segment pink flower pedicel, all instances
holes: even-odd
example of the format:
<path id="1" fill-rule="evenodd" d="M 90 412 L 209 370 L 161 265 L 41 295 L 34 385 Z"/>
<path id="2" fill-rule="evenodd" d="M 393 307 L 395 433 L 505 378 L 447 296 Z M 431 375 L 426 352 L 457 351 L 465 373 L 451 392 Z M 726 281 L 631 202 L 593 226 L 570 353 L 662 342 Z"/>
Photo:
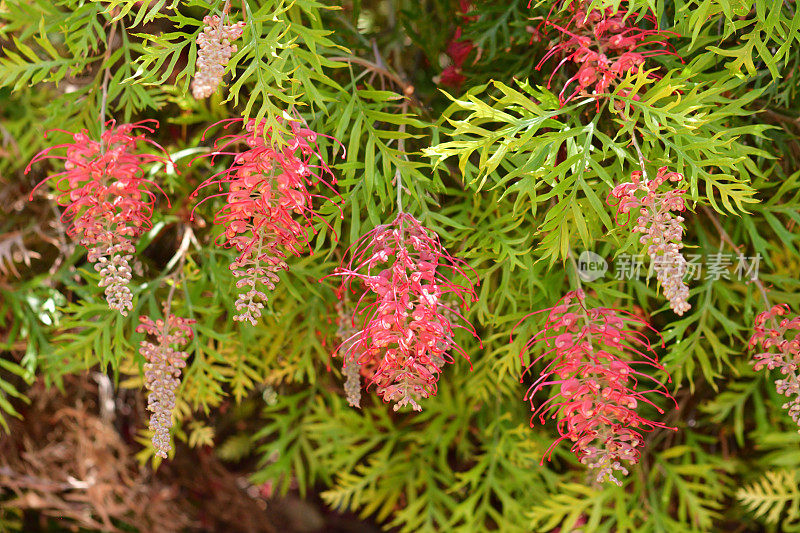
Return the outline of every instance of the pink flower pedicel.
<path id="1" fill-rule="evenodd" d="M 642 417 L 635 411 L 641 402 L 652 405 L 661 415 L 664 411 L 644 396 L 649 393 L 659 394 L 675 402 L 663 385 L 631 365 L 645 365 L 663 371 L 646 336 L 637 330 L 643 327 L 652 329 L 645 321 L 627 312 L 608 308 L 586 308 L 583 290 L 577 290 L 567 294 L 552 308 L 526 316 L 520 323 L 533 314 L 549 312 L 543 328 L 528 341 L 521 354 L 524 363 L 524 354 L 532 348 L 541 346 L 545 351 L 533 360 L 528 369 L 544 358 L 551 360 L 527 392 L 525 399 L 530 401 L 533 412 L 531 427 L 537 418 L 543 425 L 547 418 L 558 418 L 558 429 L 560 436 L 546 452 L 542 464 L 560 441 L 568 439 L 573 442 L 572 450 L 583 464 L 595 470 L 597 482 L 609 481 L 621 485 L 616 475 L 627 475 L 628 471 L 622 463 L 637 464 L 644 441 L 641 432 L 669 426 Z M 559 391 L 536 409 L 534 395 L 548 386 L 556 386 Z M 637 392 L 640 377 L 655 382 L 655 388 Z"/>
<path id="2" fill-rule="evenodd" d="M 317 134 L 297 121 L 288 122 L 291 137 L 280 146 L 273 146 L 270 142 L 274 132 L 264 130 L 263 124 L 257 126 L 254 120 L 246 122 L 245 133 L 224 136 L 215 143 L 215 152 L 209 155 L 213 160 L 219 155 L 234 155 L 234 160 L 230 168 L 216 174 L 201 184 L 192 196 L 197 196 L 200 190 L 215 185 L 220 193 L 209 196 L 200 202 L 216 197 L 225 197 L 225 205 L 217 211 L 214 222 L 225 228 L 218 240 L 223 246 L 236 248 L 239 254 L 230 267 L 237 280 L 236 286 L 240 293 L 235 305 L 237 313 L 233 320 L 242 321 L 246 320 L 255 325 L 267 300 L 267 294 L 261 289 L 273 290 L 279 280 L 278 273 L 288 268 L 284 258 L 288 255 L 299 255 L 309 248 L 309 237 L 314 231 L 312 219 L 317 216 L 312 205 L 313 196 L 307 188 L 319 182 L 331 187 L 319 174 L 332 174 L 316 147 Z M 234 153 L 224 151 L 237 143 L 245 143 L 249 149 L 242 152 Z M 226 124 L 243 123 L 243 119 L 229 119 Z M 312 159 L 318 159 L 320 164 L 313 164 Z"/>
<path id="3" fill-rule="evenodd" d="M 33 164 L 45 159 L 63 159 L 65 171 L 52 175 L 38 184 L 31 193 L 31 200 L 37 187 L 58 176 L 59 204 L 66 207 L 61 220 L 69 224 L 68 234 L 79 239 L 81 244 L 88 249 L 88 258 L 100 275 L 99 285 L 105 288 L 105 294 L 109 307 L 118 311 L 125 316 L 132 307 L 132 294 L 128 285 L 131 278 L 130 260 L 135 251 L 134 241 L 152 226 L 151 219 L 156 195 L 147 188 L 153 186 L 163 193 L 155 183 L 144 178 L 144 165 L 153 162 L 167 163 L 169 157 L 136 152 L 140 143 L 148 143 L 163 151 L 159 145 L 147 139 L 144 133 L 136 133 L 137 129 L 152 133 L 153 129 L 146 126 L 147 121 L 116 126 L 110 121 L 99 142 L 90 139 L 86 130 L 72 135 L 74 142 L 48 148 L 36 155 L 26 169 L 27 174 Z M 50 152 L 60 148 L 66 148 L 66 156 L 52 156 Z"/>
<path id="4" fill-rule="evenodd" d="M 789 312 L 789 308 L 785 303 L 774 306 L 769 310 L 758 315 L 755 321 L 754 333 L 748 346 L 752 349 L 760 345 L 761 352 L 754 355 L 753 360 L 754 369 L 758 371 L 764 368 L 771 370 L 778 369 L 784 377 L 775 381 L 777 391 L 790 399 L 782 407 L 788 410 L 789 414 L 794 422 L 800 426 L 800 381 L 797 374 L 800 361 L 800 339 L 797 334 L 800 329 L 800 317 L 788 318 L 781 318 Z"/>
<path id="5" fill-rule="evenodd" d="M 409 214 L 401 213 L 392 223 L 374 228 L 351 247 L 351 259 L 332 274 L 343 277 L 338 296 L 344 298 L 345 291 L 364 291 L 353 311 L 352 322 L 356 332 L 342 343 L 347 347 L 343 354 L 346 367 L 353 359 L 363 368 L 371 369 L 369 384 L 374 384 L 379 395 L 387 402 L 395 402 L 394 410 L 409 404 L 414 410 L 421 410 L 419 400 L 436 394 L 436 384 L 445 362 L 453 362 L 447 351 L 453 348 L 469 360 L 468 354 L 454 342 L 454 328 L 464 328 L 477 338 L 475 330 L 456 310 L 444 303 L 445 298 L 457 301 L 463 308 L 477 298 L 473 286 L 457 259 L 451 257 L 441 245 L 438 238 Z M 464 286 L 456 284 L 444 275 L 445 271 L 465 278 L 468 282 Z M 454 325 L 455 319 L 460 319 L 466 326 Z"/>

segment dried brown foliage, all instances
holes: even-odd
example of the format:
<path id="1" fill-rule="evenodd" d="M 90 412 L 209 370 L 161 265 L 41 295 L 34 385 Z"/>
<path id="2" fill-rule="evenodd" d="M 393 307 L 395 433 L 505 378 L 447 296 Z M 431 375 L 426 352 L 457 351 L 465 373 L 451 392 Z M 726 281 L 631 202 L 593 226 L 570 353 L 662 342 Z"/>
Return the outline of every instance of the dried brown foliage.
<path id="1" fill-rule="evenodd" d="M 16 267 L 17 264 L 24 263 L 26 267 L 31 267 L 31 259 L 37 259 L 41 257 L 39 253 L 27 248 L 24 241 L 22 232 L 16 231 L 0 235 L 0 276 L 7 278 L 12 276 L 20 277 L 20 274 Z"/>
<path id="2" fill-rule="evenodd" d="M 130 531 L 131 526 L 143 532 L 210 531 L 274 532 L 263 501 L 248 496 L 243 478 L 228 471 L 209 450 L 182 450 L 175 462 L 162 465 L 157 473 L 138 464 L 134 456 L 141 446 L 130 438 L 137 428 L 130 427 L 125 415 L 126 408 L 135 424 L 144 419 L 142 397 L 134 397 L 134 409 L 129 409 L 116 399 L 103 395 L 103 389 L 86 377 L 72 377 L 65 380 L 66 396 L 39 381 L 27 392 L 32 402 L 24 411 L 24 421 L 13 420 L 11 433 L 0 437 L 0 509 L 20 509 L 44 521 L 55 517 L 63 527 L 67 523 L 93 530 L 106 531 Z M 115 414 L 116 405 L 123 407 Z"/>

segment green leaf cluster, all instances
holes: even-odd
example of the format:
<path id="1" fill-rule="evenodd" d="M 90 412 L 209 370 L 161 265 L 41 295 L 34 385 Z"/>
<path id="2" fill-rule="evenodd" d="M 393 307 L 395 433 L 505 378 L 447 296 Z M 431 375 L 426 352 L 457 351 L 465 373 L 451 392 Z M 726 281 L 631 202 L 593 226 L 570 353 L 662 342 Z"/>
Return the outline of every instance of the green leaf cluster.
<path id="1" fill-rule="evenodd" d="M 340 3 L 317 0 L 249 0 L 231 3 L 230 19 L 246 24 L 219 91 L 206 101 L 193 100 L 190 90 L 204 16 L 222 11 L 224 0 L 88 1 L 3 0 L 0 4 L 0 203 L 10 209 L 0 222 L 0 236 L 18 232 L 39 256 L 29 264 L 8 254 L 20 276 L 0 272 L 0 422 L 23 412 L 26 388 L 36 378 L 56 387 L 66 374 L 95 370 L 111 374 L 116 388 L 140 387 L 144 361 L 137 351 L 139 314 L 156 315 L 174 283 L 173 313 L 197 320 L 176 408 L 176 439 L 189 447 L 213 444 L 223 460 L 252 466 L 252 481 L 305 495 L 316 491 L 333 510 L 349 511 L 399 531 L 698 531 L 797 527 L 797 434 L 772 383 L 777 378 L 752 371 L 747 348 L 755 317 L 766 305 L 758 285 L 733 273 L 689 280 L 692 310 L 680 318 L 670 311 L 653 277 L 621 278 L 614 270 L 623 256 L 644 253 L 632 223 L 607 203 L 609 192 L 640 167 L 635 137 L 649 173 L 663 166 L 686 176 L 685 253 L 707 257 L 723 252 L 759 258 L 758 280 L 768 289 L 768 300 L 800 310 L 800 75 L 800 19 L 795 2 L 720 0 L 593 0 L 591 8 L 650 9 L 679 56 L 654 56 L 599 99 L 583 93 L 561 107 L 556 94 L 574 72 L 565 67 L 550 79 L 558 58 L 535 68 L 556 36 L 537 27 L 555 5 L 546 1 L 473 2 L 465 15 L 456 0 L 364 0 Z M 656 346 L 681 409 L 646 413 L 678 429 L 648 433 L 641 459 L 620 488 L 596 486 L 564 442 L 545 463 L 542 455 L 558 436 L 555 424 L 531 421 L 520 354 L 532 323 L 509 334 L 522 316 L 551 306 L 576 285 L 569 256 L 591 249 L 609 262 L 609 273 L 582 286 L 600 304 L 645 316 L 664 337 Z M 438 234 L 449 252 L 467 262 L 479 280 L 478 299 L 467 313 L 483 340 L 457 336 L 470 358 L 447 366 L 423 413 L 394 412 L 367 390 L 360 411 L 346 406 L 336 350 L 336 298 L 329 275 L 358 236 L 396 217 L 398 187 L 403 208 Z M 311 253 L 290 260 L 257 328 L 231 321 L 236 293 L 229 267 L 235 252 L 214 245 L 222 230 L 212 220 L 223 199 L 206 202 L 191 216 L 195 187 L 230 164 L 230 158 L 197 158 L 231 130 L 216 122 L 233 117 L 262 119 L 279 131 L 288 112 L 315 129 L 323 158 L 336 177 L 334 192 L 320 187 Z M 93 267 L 67 234 L 52 190 L 25 202 L 34 184 L 60 169 L 42 164 L 23 172 L 35 152 L 69 138 L 53 128 L 99 135 L 101 116 L 121 122 L 157 118 L 162 125 L 152 138 L 167 150 L 176 166 L 147 169 L 173 201 L 156 203 L 153 228 L 136 244 L 133 310 L 127 318 L 107 312 Z M 441 78 L 457 30 L 473 47 L 460 69 L 464 84 L 445 88 Z M 188 228 L 193 236 L 182 262 L 176 256 Z"/>

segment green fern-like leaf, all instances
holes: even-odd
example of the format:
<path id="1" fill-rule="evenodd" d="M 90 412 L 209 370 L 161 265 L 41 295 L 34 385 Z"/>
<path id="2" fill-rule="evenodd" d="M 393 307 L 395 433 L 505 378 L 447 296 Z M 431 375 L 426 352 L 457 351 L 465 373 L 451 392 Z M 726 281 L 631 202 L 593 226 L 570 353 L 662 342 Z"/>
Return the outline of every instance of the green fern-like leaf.
<path id="1" fill-rule="evenodd" d="M 761 478 L 737 491 L 736 498 L 757 518 L 762 519 L 769 524 L 777 524 L 781 521 L 785 531 L 800 531 L 800 470 L 783 470 L 781 471 L 768 471 Z"/>

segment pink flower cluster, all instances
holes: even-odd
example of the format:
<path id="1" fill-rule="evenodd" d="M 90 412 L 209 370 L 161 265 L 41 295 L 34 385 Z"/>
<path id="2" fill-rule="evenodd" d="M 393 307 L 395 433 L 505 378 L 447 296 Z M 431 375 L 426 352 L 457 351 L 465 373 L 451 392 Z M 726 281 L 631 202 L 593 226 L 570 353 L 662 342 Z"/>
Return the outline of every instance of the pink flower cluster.
<path id="1" fill-rule="evenodd" d="M 74 142 L 49 147 L 35 156 L 25 170 L 29 173 L 33 164 L 48 158 L 64 160 L 64 171 L 50 176 L 38 184 L 31 193 L 31 200 L 37 187 L 53 178 L 58 178 L 59 204 L 66 207 L 61 220 L 69 224 L 68 233 L 89 250 L 88 258 L 100 275 L 100 286 L 105 288 L 105 295 L 110 308 L 117 310 L 124 316 L 132 307 L 132 294 L 128 286 L 131 276 L 130 259 L 135 251 L 134 240 L 150 228 L 155 194 L 148 189 L 152 186 L 164 193 L 155 183 L 144 178 L 144 165 L 153 162 L 166 162 L 168 157 L 138 152 L 140 143 L 149 143 L 163 152 L 162 148 L 137 130 L 153 133 L 153 129 L 145 125 L 148 121 L 116 126 L 110 121 L 99 142 L 90 139 L 86 130 L 71 135 Z M 66 156 L 53 156 L 51 151 L 66 148 Z"/>
<path id="2" fill-rule="evenodd" d="M 584 2 L 572 1 L 564 21 L 558 24 L 548 19 L 544 22 L 545 28 L 553 26 L 559 33 L 559 42 L 550 47 L 547 53 L 537 65 L 535 70 L 540 70 L 546 61 L 557 54 L 563 57 L 552 72 L 547 87 L 551 86 L 552 78 L 563 65 L 571 63 L 577 67 L 577 72 L 566 82 L 558 96 L 563 105 L 578 94 L 597 95 L 609 92 L 610 87 L 620 78 L 640 67 L 647 57 L 674 53 L 666 49 L 666 41 L 671 33 L 659 30 L 653 16 L 648 15 L 643 18 L 655 27 L 649 31 L 629 24 L 638 19 L 638 15 L 621 10 L 615 11 L 611 8 L 587 10 Z M 655 45 L 661 46 L 655 50 L 639 51 L 640 48 Z M 572 93 L 565 97 L 568 88 L 575 81 L 576 86 Z"/>
<path id="3" fill-rule="evenodd" d="M 753 360 L 754 369 L 758 371 L 764 368 L 771 370 L 778 369 L 784 377 L 775 381 L 776 387 L 778 392 L 791 399 L 781 406 L 788 411 L 793 421 L 800 426 L 800 381 L 797 374 L 800 361 L 800 337 L 798 333 L 800 329 L 800 317 L 788 318 L 781 318 L 789 312 L 789 307 L 785 304 L 779 304 L 758 315 L 755 321 L 754 333 L 748 346 L 752 349 L 760 345 L 761 352 L 754 355 Z"/>
<path id="4" fill-rule="evenodd" d="M 204 29 L 197 38 L 198 51 L 196 64 L 197 72 L 192 85 L 193 96 L 197 99 L 206 98 L 213 94 L 222 80 L 225 68 L 233 53 L 237 51 L 236 45 L 230 43 L 243 35 L 245 23 L 241 22 L 231 25 L 223 25 L 218 15 L 204 17 L 203 21 L 205 25 Z"/>
<path id="5" fill-rule="evenodd" d="M 543 359 L 551 360 L 527 392 L 525 399 L 530 401 L 533 412 L 531 426 L 537 418 L 543 425 L 547 418 L 559 418 L 558 429 L 560 436 L 546 452 L 544 460 L 561 440 L 573 441 L 572 449 L 582 463 L 595 470 L 597 482 L 609 481 L 621 485 L 616 475 L 628 475 L 623 462 L 633 465 L 638 462 L 644 440 L 640 431 L 667 428 L 664 424 L 641 417 L 636 410 L 643 402 L 652 406 L 660 413 L 664 411 L 645 397 L 646 393 L 656 393 L 673 400 L 664 385 L 632 366 L 646 365 L 663 372 L 649 341 L 640 330 L 644 328 L 652 329 L 643 319 L 624 311 L 607 308 L 587 308 L 583 290 L 567 293 L 554 307 L 528 315 L 521 322 L 536 313 L 549 312 L 543 328 L 528 341 L 521 355 L 524 364 L 524 354 L 532 348 L 541 346 L 544 351 L 533 360 L 528 369 Z M 534 409 L 536 393 L 549 386 L 558 386 L 558 393 Z M 638 392 L 640 377 L 653 381 L 657 387 Z"/>
<path id="6" fill-rule="evenodd" d="M 144 366 L 146 388 L 150 391 L 148 395 L 148 410 L 152 411 L 149 426 L 154 433 L 152 440 L 158 457 L 167 458 L 171 449 L 170 430 L 173 424 L 172 415 L 175 405 L 175 392 L 180 384 L 181 369 L 185 367 L 188 354 L 179 349 L 187 344 L 193 335 L 191 326 L 195 321 L 177 317 L 165 309 L 166 321 L 159 319 L 155 321 L 146 316 L 141 316 L 136 331 L 155 337 L 155 344 L 143 339 L 140 344 L 140 353 L 147 361 Z"/>
<path id="7" fill-rule="evenodd" d="M 684 194 L 686 189 L 673 189 L 660 193 L 656 191 L 665 182 L 679 182 L 683 180 L 683 174 L 668 171 L 667 167 L 660 167 L 654 180 L 643 180 L 641 171 L 632 172 L 631 181 L 616 186 L 611 192 L 619 213 L 629 214 L 633 209 L 640 209 L 634 232 L 643 233 L 639 242 L 646 246 L 658 281 L 675 314 L 681 315 L 692 307 L 688 302 L 689 289 L 682 279 L 687 271 L 687 263 L 682 253 L 683 216 L 673 216 L 672 212 L 681 212 L 685 210 Z M 637 197 L 637 192 L 643 192 L 645 196 Z"/>
<path id="8" fill-rule="evenodd" d="M 239 254 L 230 267 L 237 280 L 236 286 L 240 291 L 234 320 L 242 321 L 246 320 L 255 325 L 268 298 L 261 287 L 272 291 L 279 280 L 278 272 L 288 268 L 284 258 L 289 254 L 298 255 L 309 248 L 309 239 L 314 230 L 312 220 L 316 216 L 311 202 L 315 196 L 307 188 L 319 182 L 331 187 L 320 175 L 326 173 L 332 175 L 316 146 L 317 134 L 297 121 L 288 121 L 289 138 L 276 138 L 279 133 L 264 130 L 264 125 L 251 120 L 246 123 L 244 132 L 236 135 L 227 135 L 215 141 L 215 152 L 206 157 L 216 158 L 221 155 L 234 155 L 234 160 L 230 167 L 203 182 L 191 196 L 196 197 L 201 189 L 216 186 L 220 192 L 207 197 L 199 203 L 214 197 L 223 197 L 226 203 L 216 214 L 214 222 L 225 228 L 217 242 L 227 247 L 235 247 Z M 230 147 L 244 143 L 248 148 L 241 152 L 229 152 Z M 228 119 L 225 128 L 234 123 L 243 123 L 243 119 Z"/>
<path id="9" fill-rule="evenodd" d="M 462 68 L 467 58 L 474 48 L 474 44 L 471 40 L 462 38 L 463 29 L 460 24 L 449 42 L 445 52 L 451 63 L 440 74 L 438 83 L 444 86 L 451 87 L 456 89 L 460 88 L 466 78 L 462 72 Z M 475 20 L 476 17 L 470 17 L 463 15 L 471 10 L 472 6 L 470 0 L 459 0 L 459 9 L 462 14 L 459 18 L 465 23 Z"/>
<path id="10" fill-rule="evenodd" d="M 356 354 L 358 364 L 370 370 L 369 383 L 375 385 L 378 393 L 386 402 L 396 402 L 394 410 L 409 404 L 414 410 L 421 410 L 420 400 L 436 394 L 436 384 L 445 363 L 453 361 L 448 352 L 452 348 L 469 360 L 468 354 L 454 342 L 454 329 L 465 329 L 478 338 L 474 328 L 446 300 L 456 301 L 464 308 L 477 297 L 468 275 L 459 265 L 463 263 L 449 255 L 440 244 L 438 237 L 409 214 L 401 213 L 392 223 L 380 226 L 363 236 L 351 248 L 351 260 L 335 270 L 333 275 L 343 277 L 339 292 L 340 300 L 344 299 L 345 291 L 362 292 L 353 312 L 352 323 L 356 331 L 345 343 L 350 343 L 344 357 Z M 445 273 L 465 278 L 467 285 L 459 285 L 448 279 Z M 460 319 L 465 325 L 455 325 L 454 318 Z"/>

